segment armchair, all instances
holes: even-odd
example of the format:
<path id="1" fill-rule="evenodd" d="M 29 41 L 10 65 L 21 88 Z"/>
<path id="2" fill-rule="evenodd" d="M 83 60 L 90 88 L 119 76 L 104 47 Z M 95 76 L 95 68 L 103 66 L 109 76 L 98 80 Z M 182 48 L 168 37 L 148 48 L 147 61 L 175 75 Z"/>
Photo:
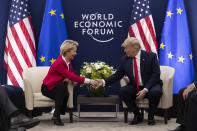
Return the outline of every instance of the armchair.
<path id="1" fill-rule="evenodd" d="M 167 124 L 168 116 L 168 107 L 169 109 L 172 105 L 173 93 L 172 95 L 173 81 L 175 71 L 174 68 L 167 66 L 160 66 L 161 73 L 160 77 L 163 82 L 163 86 L 162 89 L 163 93 L 160 100 L 158 107 L 164 110 L 164 120 L 165 124 Z M 144 112 L 143 109 L 145 109 L 149 107 L 149 100 L 146 98 L 142 100 L 136 100 L 136 104 L 141 110 L 142 108 L 142 113 Z M 124 118 L 125 124 L 128 120 L 128 112 L 126 104 L 123 102 L 124 114 Z M 127 78 L 122 78 L 120 81 L 120 83 L 121 87 L 125 86 L 128 82 L 129 84 L 129 79 Z"/>
<path id="2" fill-rule="evenodd" d="M 47 74 L 49 69 L 49 67 L 31 67 L 33 68 L 29 68 L 25 70 L 24 69 L 23 75 L 24 83 L 24 87 L 25 101 L 26 107 L 29 111 L 29 116 L 33 117 L 32 116 L 32 112 L 33 108 L 38 107 L 54 107 L 55 105 L 54 100 L 51 99 L 42 95 L 41 90 L 41 86 L 44 78 Z M 68 88 L 69 96 L 67 104 L 67 106 L 69 109 L 70 123 L 74 122 L 73 121 L 73 111 L 72 113 L 73 105 L 73 85 L 71 81 L 69 79 L 68 82 Z"/>

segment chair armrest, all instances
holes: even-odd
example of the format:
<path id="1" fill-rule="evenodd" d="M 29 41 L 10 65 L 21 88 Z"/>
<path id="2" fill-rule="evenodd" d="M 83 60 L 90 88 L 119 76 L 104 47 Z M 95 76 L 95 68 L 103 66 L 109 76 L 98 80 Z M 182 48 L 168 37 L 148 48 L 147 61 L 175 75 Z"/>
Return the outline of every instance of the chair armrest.
<path id="1" fill-rule="evenodd" d="M 160 102 L 158 106 L 158 108 L 166 109 L 170 108 L 173 104 L 173 91 L 172 93 L 173 85 L 173 80 L 175 72 L 175 70 L 173 68 L 169 67 L 169 69 L 165 69 L 165 71 L 162 71 L 161 78 L 163 82 L 162 93 L 163 93 L 161 97 Z"/>
<path id="2" fill-rule="evenodd" d="M 68 90 L 69 96 L 67 104 L 67 107 L 72 108 L 73 108 L 73 93 L 74 83 L 73 85 L 72 81 L 68 80 L 68 84 L 67 88 Z"/>
<path id="3" fill-rule="evenodd" d="M 33 110 L 34 101 L 33 96 L 33 92 L 31 82 L 26 79 L 24 79 L 24 87 L 25 101 L 26 104 L 25 105 L 28 110 Z"/>

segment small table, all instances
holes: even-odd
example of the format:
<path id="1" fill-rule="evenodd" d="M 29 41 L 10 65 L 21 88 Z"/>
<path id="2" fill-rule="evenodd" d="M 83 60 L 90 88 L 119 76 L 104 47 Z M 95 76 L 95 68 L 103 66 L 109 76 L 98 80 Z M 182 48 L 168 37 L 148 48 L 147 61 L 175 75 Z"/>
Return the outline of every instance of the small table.
<path id="1" fill-rule="evenodd" d="M 116 112 L 115 116 L 117 119 L 117 117 L 119 110 L 119 96 L 117 95 L 111 95 L 104 97 L 105 96 L 101 97 L 90 97 L 82 95 L 81 95 L 77 96 L 77 98 L 78 112 L 78 116 L 80 119 L 80 105 L 116 105 Z"/>

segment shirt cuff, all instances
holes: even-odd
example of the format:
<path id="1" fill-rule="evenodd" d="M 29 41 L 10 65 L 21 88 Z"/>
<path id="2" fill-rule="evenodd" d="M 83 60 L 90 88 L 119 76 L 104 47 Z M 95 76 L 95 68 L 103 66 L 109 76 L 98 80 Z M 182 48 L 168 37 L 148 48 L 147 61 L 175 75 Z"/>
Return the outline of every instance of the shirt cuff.
<path id="1" fill-rule="evenodd" d="M 86 78 L 85 77 L 84 83 L 86 84 L 90 84 L 90 79 Z"/>
<path id="2" fill-rule="evenodd" d="M 103 88 L 105 85 L 105 81 L 106 80 L 102 79 L 103 84 Z"/>
<path id="3" fill-rule="evenodd" d="M 148 92 L 148 89 L 146 88 L 143 89 L 147 92 Z"/>

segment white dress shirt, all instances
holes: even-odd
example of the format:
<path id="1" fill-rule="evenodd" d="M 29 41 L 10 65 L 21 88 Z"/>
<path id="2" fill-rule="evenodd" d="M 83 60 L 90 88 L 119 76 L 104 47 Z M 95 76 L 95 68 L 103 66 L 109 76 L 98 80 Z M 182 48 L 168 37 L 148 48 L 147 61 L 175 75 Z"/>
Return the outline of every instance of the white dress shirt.
<path id="1" fill-rule="evenodd" d="M 143 84 L 141 74 L 140 61 L 141 54 L 141 50 L 139 50 L 138 54 L 135 56 L 137 65 L 138 75 L 139 82 L 139 86 L 143 86 Z M 135 78 L 134 68 L 134 64 L 133 65 L 133 74 Z M 143 89 L 146 90 L 148 93 L 148 89 L 146 88 Z M 133 58 L 133 63 L 134 63 L 134 59 Z"/>
<path id="2" fill-rule="evenodd" d="M 139 82 L 139 86 L 143 86 L 141 75 L 140 63 L 141 49 L 136 56 L 135 55 L 137 66 L 138 76 Z M 135 70 L 134 72 L 135 68 L 134 70 L 134 64 L 133 65 L 133 74 L 135 78 Z M 134 63 L 134 59 L 133 58 L 133 63 Z"/>

